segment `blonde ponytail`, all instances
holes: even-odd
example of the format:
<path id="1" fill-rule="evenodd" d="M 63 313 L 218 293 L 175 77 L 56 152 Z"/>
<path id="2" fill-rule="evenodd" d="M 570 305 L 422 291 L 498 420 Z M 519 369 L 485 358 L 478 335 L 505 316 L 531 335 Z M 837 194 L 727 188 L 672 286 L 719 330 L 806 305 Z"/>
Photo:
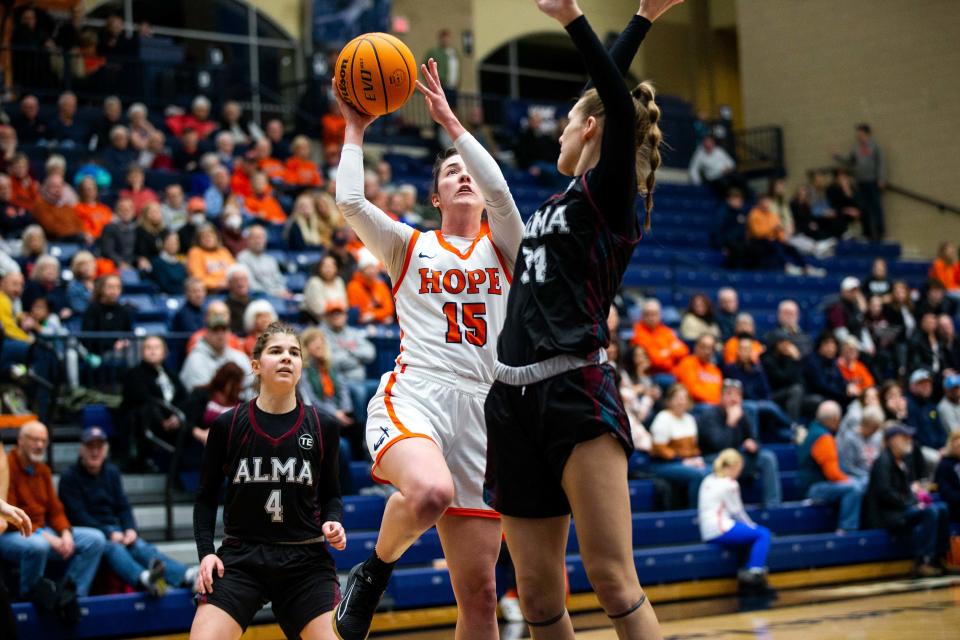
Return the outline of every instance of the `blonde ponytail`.
<path id="1" fill-rule="evenodd" d="M 645 208 L 644 229 L 649 230 L 651 226 L 651 213 L 653 206 L 653 196 L 656 180 L 655 173 L 661 164 L 660 146 L 663 136 L 658 124 L 661 114 L 659 106 L 655 103 L 655 90 L 650 82 L 642 82 L 631 93 L 636 108 L 636 135 L 637 157 L 636 167 L 638 188 L 644 196 Z"/>

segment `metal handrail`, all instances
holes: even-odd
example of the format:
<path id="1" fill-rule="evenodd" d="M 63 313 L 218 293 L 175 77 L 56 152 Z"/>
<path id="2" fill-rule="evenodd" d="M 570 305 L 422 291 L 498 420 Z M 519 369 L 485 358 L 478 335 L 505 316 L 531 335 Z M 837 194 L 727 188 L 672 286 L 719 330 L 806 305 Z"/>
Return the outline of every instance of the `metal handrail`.
<path id="1" fill-rule="evenodd" d="M 914 200 L 934 207 L 942 213 L 948 212 L 956 214 L 960 214 L 960 207 L 955 206 L 935 199 L 930 197 L 902 187 L 887 183 L 885 190 Z"/>

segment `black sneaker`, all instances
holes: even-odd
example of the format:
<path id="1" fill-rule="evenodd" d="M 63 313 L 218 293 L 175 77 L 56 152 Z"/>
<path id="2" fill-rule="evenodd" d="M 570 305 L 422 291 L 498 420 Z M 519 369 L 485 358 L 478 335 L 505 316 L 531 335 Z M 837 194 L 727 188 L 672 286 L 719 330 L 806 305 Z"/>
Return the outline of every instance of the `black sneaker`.
<path id="1" fill-rule="evenodd" d="M 74 626 L 81 620 L 81 612 L 75 585 L 71 579 L 66 579 L 60 583 L 57 591 L 56 606 L 58 616 L 63 623 L 69 626 Z"/>
<path id="2" fill-rule="evenodd" d="M 33 603 L 38 610 L 47 613 L 51 613 L 55 611 L 57 604 L 57 585 L 52 581 L 46 578 L 41 578 L 31 589 L 26 595 L 26 599 Z"/>
<path id="3" fill-rule="evenodd" d="M 148 593 L 152 596 L 158 598 L 164 596 L 168 589 L 168 585 L 165 579 L 165 564 L 161 559 L 155 558 L 150 564 L 148 571 L 149 573 L 145 587 Z"/>
<path id="4" fill-rule="evenodd" d="M 378 584 L 376 580 L 364 571 L 365 563 L 360 563 L 353 567 L 349 574 L 343 597 L 335 611 L 333 622 L 334 632 L 340 640 L 365 640 L 368 635 L 376 609 L 386 589 L 386 582 Z"/>

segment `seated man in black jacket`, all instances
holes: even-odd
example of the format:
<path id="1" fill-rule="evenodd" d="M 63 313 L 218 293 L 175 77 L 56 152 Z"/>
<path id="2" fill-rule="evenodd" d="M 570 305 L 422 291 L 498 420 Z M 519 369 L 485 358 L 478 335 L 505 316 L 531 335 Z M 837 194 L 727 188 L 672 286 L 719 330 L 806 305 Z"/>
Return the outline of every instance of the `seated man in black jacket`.
<path id="1" fill-rule="evenodd" d="M 782 503 L 778 461 L 776 455 L 771 451 L 761 448 L 754 435 L 756 429 L 750 423 L 743 410 L 742 385 L 738 380 L 728 379 L 724 381 L 720 404 L 704 406 L 696 414 L 699 447 L 708 467 L 722 450 L 730 448 L 737 450 L 744 456 L 744 468 L 739 479 L 759 478 L 762 488 L 762 500 L 765 507 L 775 506 Z"/>
<path id="2" fill-rule="evenodd" d="M 947 506 L 942 503 L 933 503 L 915 482 L 909 459 L 913 449 L 913 429 L 901 424 L 894 424 L 886 428 L 884 435 L 886 446 L 871 469 L 869 484 L 864 500 L 864 525 L 868 528 L 887 528 L 898 534 L 910 534 L 910 549 L 914 556 L 916 564 L 915 571 L 917 575 L 924 577 L 940 575 L 942 571 L 938 565 L 947 551 L 949 540 L 949 527 Z"/>
<path id="3" fill-rule="evenodd" d="M 782 407 L 793 420 L 797 420 L 801 417 L 805 392 L 804 381 L 803 362 L 801 352 L 789 335 L 781 331 L 776 331 L 768 336 L 767 350 L 761 355 L 760 362 L 767 376 L 771 388 L 773 400 Z"/>
<path id="4" fill-rule="evenodd" d="M 955 523 L 960 523 L 960 430 L 951 432 L 948 438 L 947 453 L 941 459 L 936 470 L 935 480 L 940 498 L 949 506 L 950 520 Z"/>
<path id="5" fill-rule="evenodd" d="M 190 569 L 161 553 L 156 547 L 139 537 L 131 507 L 123 489 L 121 475 L 117 467 L 106 461 L 109 450 L 105 432 L 99 427 L 93 426 L 82 432 L 79 461 L 64 472 L 59 483 L 59 495 L 71 524 L 99 529 L 108 538 L 104 556 L 111 568 L 130 586 L 143 589 L 155 596 L 163 596 L 168 586 L 191 586 L 196 577 L 196 568 Z"/>
<path id="6" fill-rule="evenodd" d="M 832 332 L 826 331 L 821 333 L 816 342 L 815 351 L 804 359 L 804 377 L 807 394 L 819 396 L 816 401 L 832 400 L 844 407 L 858 394 L 855 385 L 849 384 L 845 381 L 837 365 L 839 346 L 837 339 Z"/>

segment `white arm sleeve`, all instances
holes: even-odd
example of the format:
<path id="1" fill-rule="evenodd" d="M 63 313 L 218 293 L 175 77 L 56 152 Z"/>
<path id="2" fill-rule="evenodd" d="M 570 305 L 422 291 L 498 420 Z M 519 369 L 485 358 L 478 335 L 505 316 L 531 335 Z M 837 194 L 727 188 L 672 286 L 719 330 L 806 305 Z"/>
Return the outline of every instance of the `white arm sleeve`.
<path id="1" fill-rule="evenodd" d="M 495 160 L 469 132 L 465 132 L 453 143 L 460 154 L 468 171 L 479 187 L 485 200 L 492 240 L 502 256 L 511 274 L 515 264 L 524 229 L 524 225 L 518 209 L 503 175 Z"/>
<path id="2" fill-rule="evenodd" d="M 361 241 L 386 267 L 390 278 L 396 282 L 403 267 L 403 262 L 408 243 L 414 231 L 412 227 L 394 220 L 364 197 L 364 183 L 363 153 L 359 145 L 345 144 L 342 149 L 340 162 L 337 174 L 336 201 L 342 213 Z"/>

